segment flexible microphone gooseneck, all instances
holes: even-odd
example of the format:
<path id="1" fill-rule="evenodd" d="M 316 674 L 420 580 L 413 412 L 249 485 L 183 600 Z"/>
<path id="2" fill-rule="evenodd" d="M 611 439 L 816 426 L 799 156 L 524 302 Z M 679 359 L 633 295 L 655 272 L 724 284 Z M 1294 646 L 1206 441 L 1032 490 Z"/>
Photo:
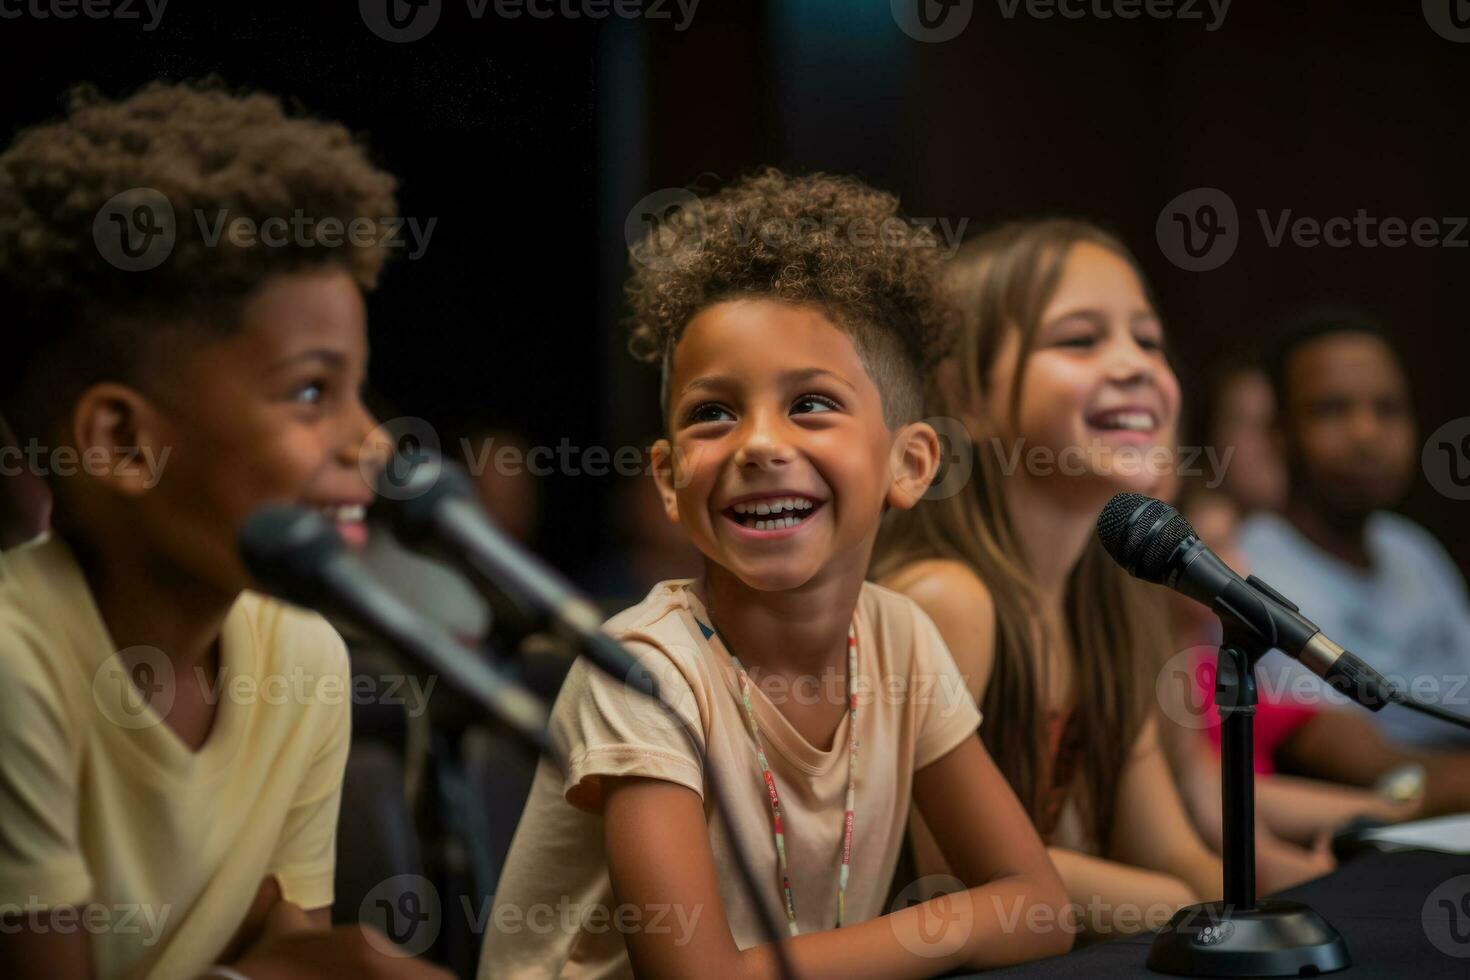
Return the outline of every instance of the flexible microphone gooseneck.
<path id="1" fill-rule="evenodd" d="M 456 687 L 473 698 L 537 752 L 551 751 L 546 735 L 547 712 L 540 699 L 481 660 L 468 654 L 461 644 L 439 626 L 418 613 L 378 582 L 362 560 L 347 548 L 333 526 L 318 512 L 294 506 L 267 506 L 248 516 L 239 535 L 239 550 L 248 571 L 264 590 L 289 602 L 310 608 L 341 614 L 387 640 L 398 650 L 445 676 Z"/>
<path id="2" fill-rule="evenodd" d="M 446 551 L 449 557 L 487 595 L 503 594 L 512 600 L 524 616 L 548 624 L 573 643 L 600 670 L 656 699 L 658 695 L 655 678 L 615 640 L 601 631 L 603 616 L 595 605 L 580 595 L 561 575 L 501 530 L 486 514 L 463 470 L 436 454 L 426 454 L 409 463 L 398 457 L 378 475 L 378 493 L 386 501 L 388 520 L 396 536 L 412 546 L 436 545 Z"/>
<path id="3" fill-rule="evenodd" d="M 1166 586 L 1212 608 L 1222 620 L 1251 633 L 1266 647 L 1280 649 L 1323 679 L 1329 686 L 1374 712 L 1390 702 L 1470 729 L 1470 719 L 1418 698 L 1392 684 L 1364 660 L 1329 638 L 1290 601 L 1254 574 L 1243 579 L 1200 540 L 1192 526 L 1174 507 L 1140 493 L 1119 493 L 1101 511 L 1097 523 L 1098 536 L 1105 550 L 1129 573 L 1141 579 Z"/>

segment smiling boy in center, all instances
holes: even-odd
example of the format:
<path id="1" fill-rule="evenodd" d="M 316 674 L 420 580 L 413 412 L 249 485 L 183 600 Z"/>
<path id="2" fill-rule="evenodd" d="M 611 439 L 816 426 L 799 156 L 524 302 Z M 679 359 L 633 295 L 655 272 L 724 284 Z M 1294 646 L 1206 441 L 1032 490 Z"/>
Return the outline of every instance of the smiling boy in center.
<path id="1" fill-rule="evenodd" d="M 663 366 L 666 437 L 653 446 L 653 470 L 666 510 L 705 556 L 700 578 L 665 582 L 604 626 L 652 671 L 688 731 L 684 733 L 622 685 L 577 663 L 557 699 L 551 730 L 569 771 L 541 765 L 507 862 L 482 958 L 481 977 L 776 976 L 779 967 L 761 918 L 783 923 L 787 956 L 802 977 L 921 977 L 1057 954 L 1071 945 L 1065 931 L 1016 929 L 1013 914 L 1035 908 L 1052 923 L 1066 895 L 1031 824 L 974 733 L 980 717 L 934 624 L 909 599 L 864 580 L 883 511 L 914 506 L 934 478 L 940 451 L 936 432 L 921 420 L 923 375 L 939 352 L 949 313 L 937 290 L 938 251 L 927 231 L 860 241 L 844 230 L 895 218 L 898 202 L 847 177 L 789 178 L 772 170 L 703 200 L 699 221 L 677 215 L 653 233 L 663 261 L 637 264 L 629 287 L 636 349 Z M 931 824 L 956 875 L 955 894 L 884 913 L 912 801 Z M 583 913 L 580 920 L 551 931 L 505 927 L 508 912 L 555 904 L 564 895 Z M 757 674 L 790 691 L 806 677 L 838 676 L 818 697 L 769 695 L 750 678 Z M 737 232 L 753 222 L 786 230 L 778 242 Z M 751 863 L 758 892 L 750 895 L 735 872 L 739 854 Z M 712 783 L 724 794 L 732 824 L 726 825 L 705 795 Z M 673 904 L 679 928 L 653 928 L 653 911 Z M 906 697 L 871 697 L 866 692 L 898 688 Z"/>

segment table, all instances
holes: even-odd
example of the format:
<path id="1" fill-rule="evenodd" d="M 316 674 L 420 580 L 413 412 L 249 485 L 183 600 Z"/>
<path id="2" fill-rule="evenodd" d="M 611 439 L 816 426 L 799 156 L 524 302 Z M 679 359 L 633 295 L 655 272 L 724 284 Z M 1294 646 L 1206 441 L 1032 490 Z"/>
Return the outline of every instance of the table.
<path id="1" fill-rule="evenodd" d="M 1470 878 L 1445 886 L 1451 879 L 1470 875 L 1470 856 L 1420 852 L 1366 854 L 1340 866 L 1333 874 L 1284 892 L 1278 896 L 1304 902 L 1318 911 L 1344 936 L 1354 965 L 1331 976 L 1361 978 L 1409 978 L 1413 980 L 1466 980 L 1470 975 Z M 1064 956 L 973 976 L 1017 978 L 1159 978 L 1144 965 L 1153 934 L 1147 933 L 1096 944 Z M 1431 931 L 1440 944 L 1461 955 L 1455 956 L 1436 947 L 1430 937 Z"/>

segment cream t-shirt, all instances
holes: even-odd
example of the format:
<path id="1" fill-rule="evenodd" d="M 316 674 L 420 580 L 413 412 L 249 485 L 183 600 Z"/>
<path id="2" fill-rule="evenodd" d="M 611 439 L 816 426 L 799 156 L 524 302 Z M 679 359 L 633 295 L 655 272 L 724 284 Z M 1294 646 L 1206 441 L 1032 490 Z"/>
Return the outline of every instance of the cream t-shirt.
<path id="1" fill-rule="evenodd" d="M 631 977 L 624 932 L 662 929 L 675 941 L 689 934 L 702 911 L 671 903 L 655 908 L 620 907 L 614 899 L 604 854 L 600 778 L 607 775 L 657 778 L 687 786 L 703 797 L 728 925 L 740 949 L 767 941 L 751 896 L 743 887 L 730 854 L 737 841 L 762 888 L 756 898 L 783 929 L 785 924 L 769 802 L 741 701 L 737 674 L 688 579 L 657 584 L 643 601 L 604 624 L 655 676 L 700 745 L 728 801 L 735 826 L 724 826 L 707 798 L 701 754 L 661 710 L 579 659 L 555 703 L 550 734 L 571 769 L 565 775 L 543 760 L 517 830 L 485 931 L 479 978 Z M 936 627 L 910 598 L 865 582 L 853 617 L 858 653 L 858 740 L 854 832 L 846 903 L 848 923 L 881 916 L 903 840 L 915 773 L 975 735 L 981 718 Z M 756 679 L 750 694 L 763 746 L 779 790 L 797 921 L 803 933 L 834 928 L 844 823 L 849 715 L 843 715 L 829 751 L 812 746 L 785 718 L 775 703 L 786 698 L 846 697 L 846 667 L 830 676 L 782 689 Z"/>
<path id="2" fill-rule="evenodd" d="M 143 655 L 130 675 L 122 669 L 85 579 L 69 548 L 57 538 L 42 538 L 9 553 L 0 568 L 0 869 L 0 913 L 21 914 L 31 929 L 87 932 L 97 979 L 192 978 L 208 968 L 239 926 L 264 877 L 275 875 L 285 899 L 312 910 L 332 903 L 336 821 L 350 734 L 351 693 L 346 652 L 340 637 L 319 617 L 246 592 L 222 625 L 217 715 L 200 750 L 192 752 L 141 696 L 140 684 L 167 698 L 172 668 L 159 652 Z"/>

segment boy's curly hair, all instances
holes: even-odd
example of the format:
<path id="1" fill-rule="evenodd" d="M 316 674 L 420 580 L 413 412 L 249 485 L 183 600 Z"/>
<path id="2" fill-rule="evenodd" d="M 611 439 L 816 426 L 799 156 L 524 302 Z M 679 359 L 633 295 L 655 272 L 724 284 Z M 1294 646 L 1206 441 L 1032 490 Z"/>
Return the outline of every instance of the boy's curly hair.
<path id="1" fill-rule="evenodd" d="M 198 83 L 150 83 L 129 97 L 111 102 L 84 85 L 69 92 L 65 118 L 23 131 L 0 158 L 0 408 L 21 436 L 43 436 L 88 386 L 106 379 L 136 384 L 147 341 L 165 329 L 212 329 L 223 334 L 236 327 L 244 299 L 270 276 L 334 264 L 348 271 L 364 290 L 375 286 L 385 255 L 380 220 L 396 214 L 395 178 L 374 166 L 345 126 L 286 113 L 278 98 L 260 93 L 234 95 L 213 79 Z M 127 271 L 103 253 L 104 212 L 119 194 L 169 202 L 175 219 L 173 248 L 161 263 L 145 271 Z M 291 221 L 294 215 L 309 219 L 310 234 L 331 235 L 325 242 L 294 234 L 281 245 L 236 240 L 229 227 L 238 218 L 250 219 L 258 230 L 271 217 Z M 371 221 L 372 234 L 353 237 L 341 231 L 355 219 Z"/>
<path id="2" fill-rule="evenodd" d="M 883 398 L 885 419 L 890 428 L 918 419 L 923 411 L 923 379 L 943 355 L 954 313 L 938 284 L 943 256 L 933 233 L 901 217 L 896 196 L 875 190 L 853 177 L 819 174 L 793 178 L 772 167 L 701 199 L 689 194 L 683 204 L 630 249 L 633 271 L 625 289 L 632 309 L 630 348 L 637 358 L 663 366 L 661 400 L 667 417 L 669 361 L 686 324 L 701 310 L 720 301 L 742 298 L 765 298 L 820 307 L 850 336 Z"/>

